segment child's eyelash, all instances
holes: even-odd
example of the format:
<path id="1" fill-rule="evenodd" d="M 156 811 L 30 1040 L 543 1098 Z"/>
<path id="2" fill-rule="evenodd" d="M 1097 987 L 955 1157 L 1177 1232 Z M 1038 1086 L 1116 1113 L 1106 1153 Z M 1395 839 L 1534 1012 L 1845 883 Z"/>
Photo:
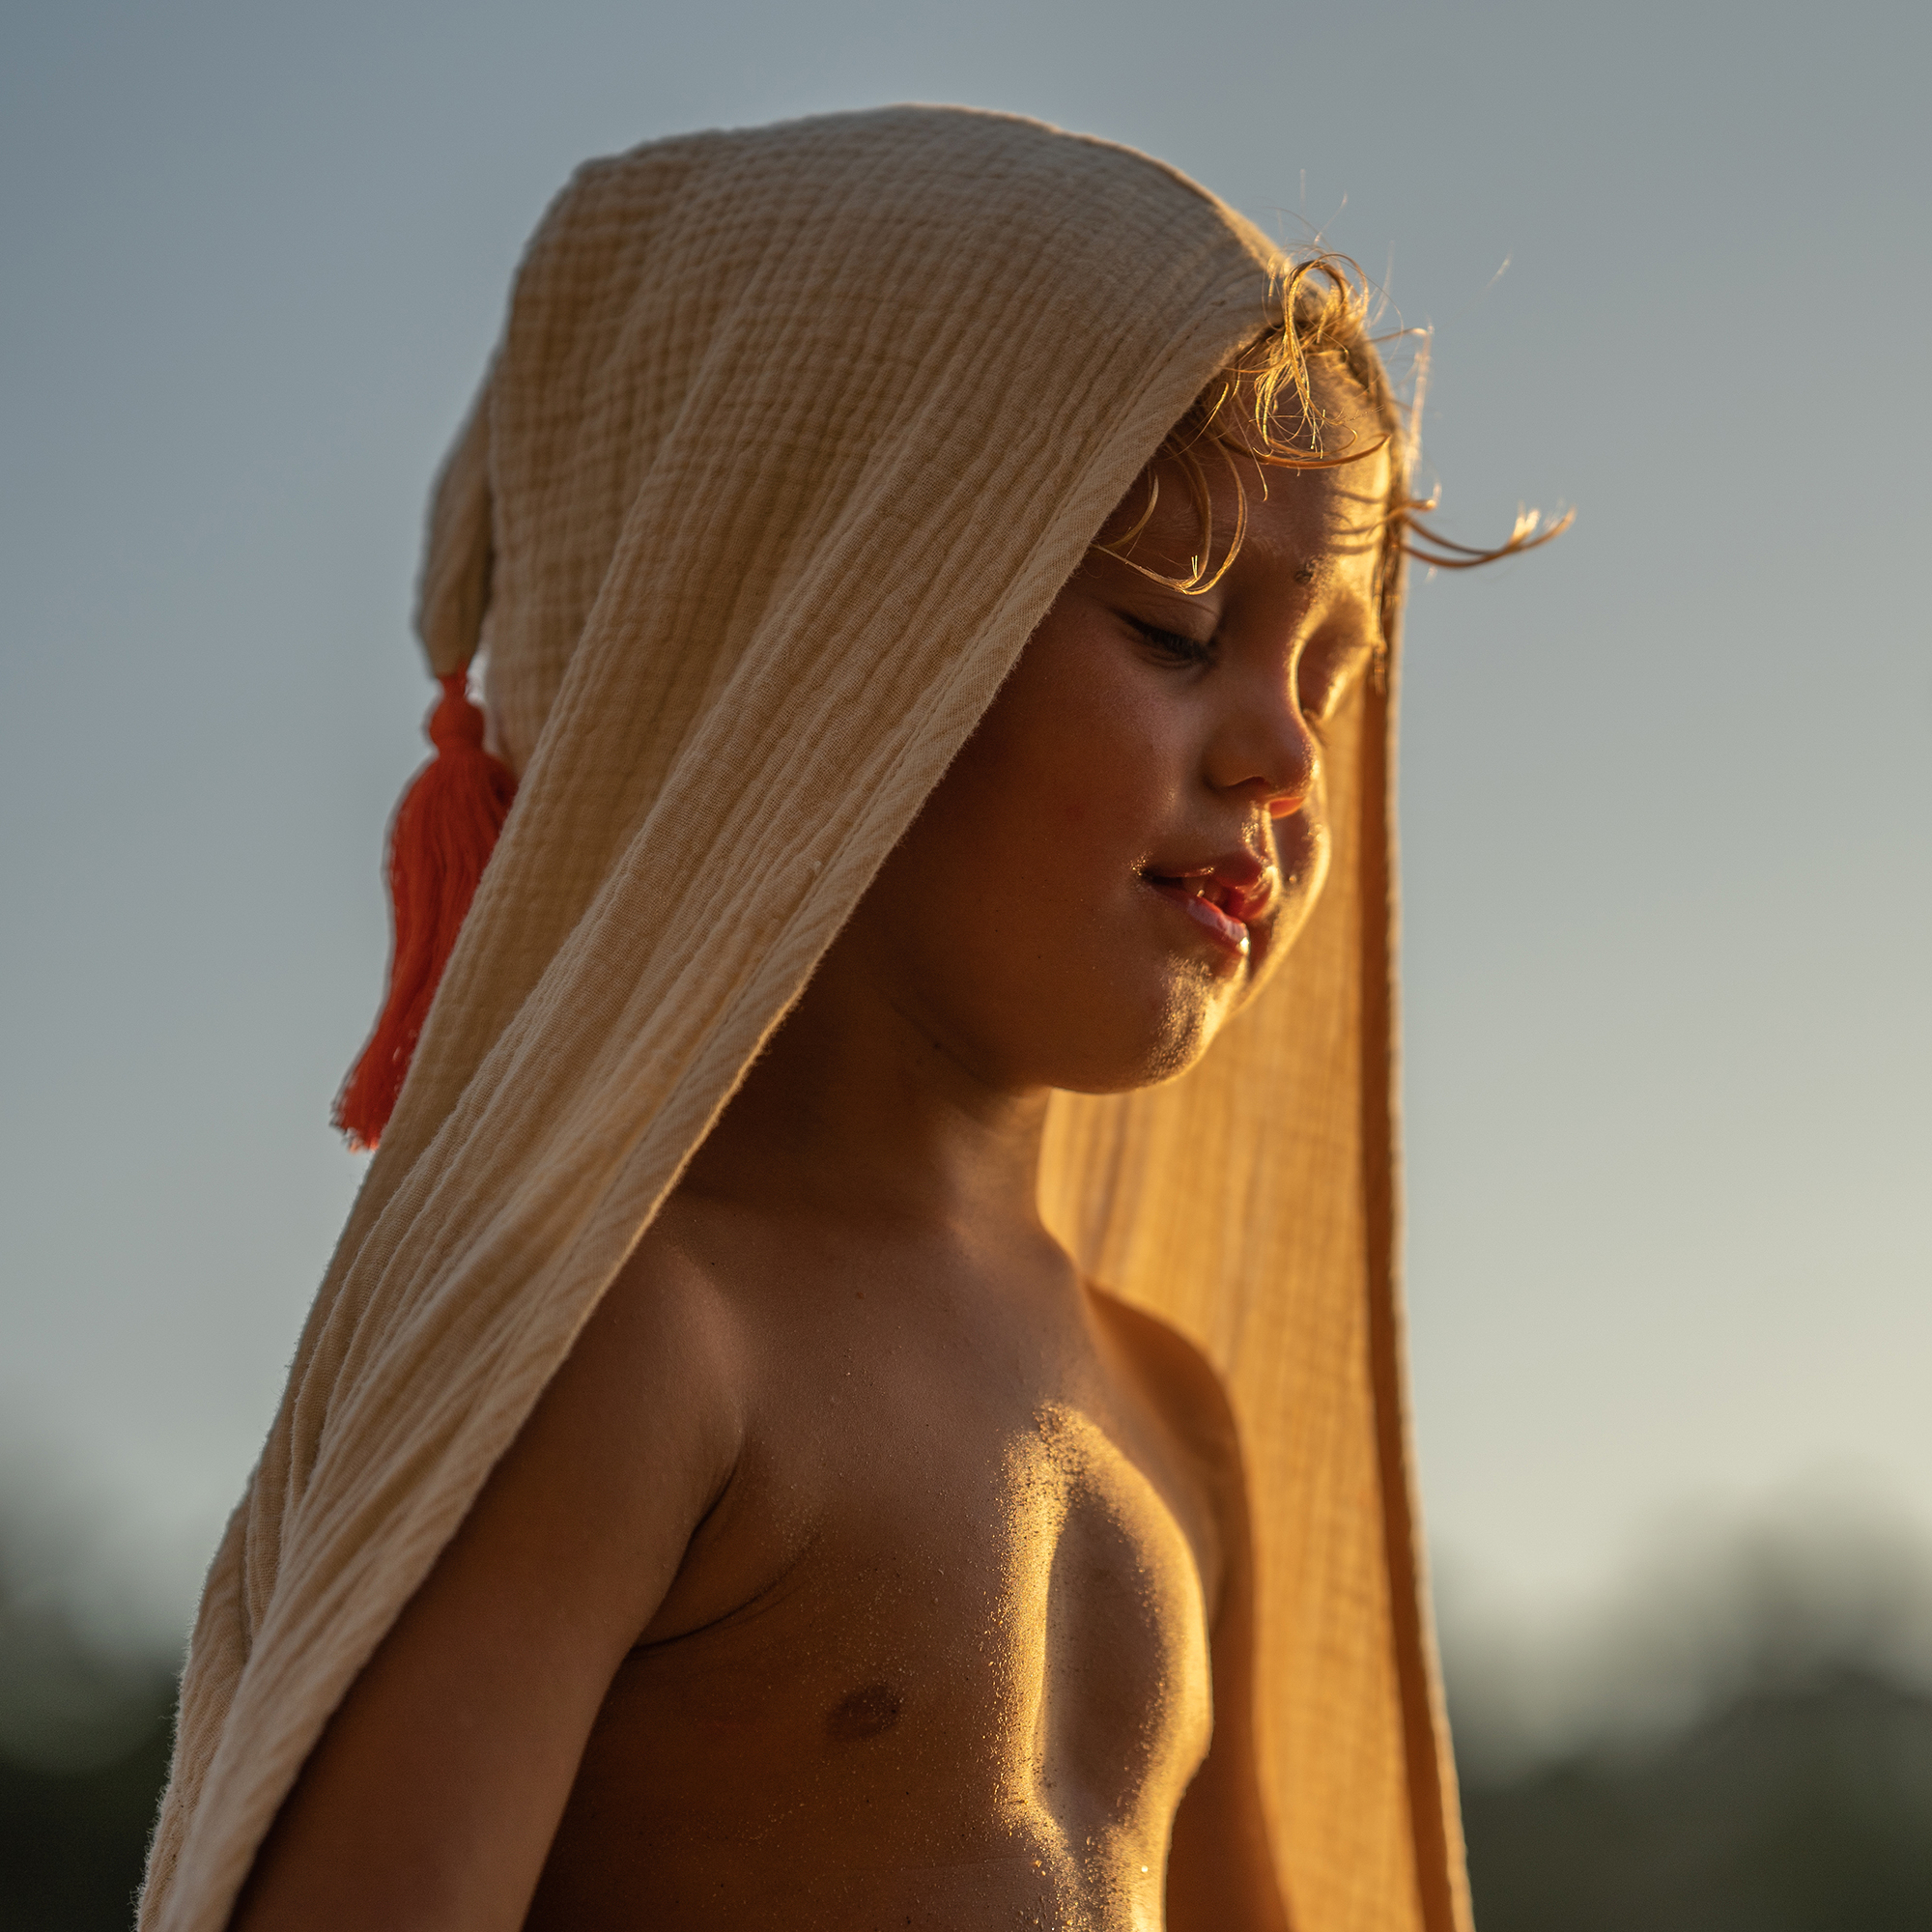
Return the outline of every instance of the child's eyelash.
<path id="1" fill-rule="evenodd" d="M 1214 656 L 1214 641 L 1211 638 L 1205 640 L 1197 639 L 1138 619 L 1130 619 L 1132 626 L 1153 647 L 1177 661 L 1188 664 L 1207 664 Z"/>

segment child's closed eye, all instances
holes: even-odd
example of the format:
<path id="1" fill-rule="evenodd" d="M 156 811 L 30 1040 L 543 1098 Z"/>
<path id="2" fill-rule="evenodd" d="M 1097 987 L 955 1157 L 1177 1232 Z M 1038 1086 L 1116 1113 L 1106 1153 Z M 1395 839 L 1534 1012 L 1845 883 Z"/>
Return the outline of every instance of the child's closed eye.
<path id="1" fill-rule="evenodd" d="M 1211 663 L 1215 655 L 1215 639 L 1199 639 L 1137 618 L 1128 617 L 1128 624 L 1157 655 L 1176 665 L 1202 666 Z"/>

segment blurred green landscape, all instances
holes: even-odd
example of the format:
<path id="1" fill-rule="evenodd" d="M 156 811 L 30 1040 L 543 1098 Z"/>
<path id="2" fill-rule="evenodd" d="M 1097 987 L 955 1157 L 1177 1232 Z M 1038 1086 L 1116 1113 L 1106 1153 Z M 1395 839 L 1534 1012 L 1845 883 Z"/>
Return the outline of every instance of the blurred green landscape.
<path id="1" fill-rule="evenodd" d="M 56 1580 L 38 1576 L 15 1549 L 0 1548 L 0 1927 L 6 1932 L 86 1932 L 129 1926 L 146 1846 L 170 1752 L 175 1662 L 153 1645 L 119 1641 L 90 1625 L 78 1605 L 62 1601 Z"/>
<path id="2" fill-rule="evenodd" d="M 14 1932 L 122 1932 L 133 1922 L 132 1900 L 139 1884 L 146 1843 L 168 1761 L 169 1701 L 159 1698 L 150 1707 L 148 1734 L 124 1758 L 102 1768 L 69 1773 L 0 1760 L 0 1924 Z"/>
<path id="3" fill-rule="evenodd" d="M 1680 1736 L 1636 1754 L 1587 1750 L 1511 1779 L 1466 1778 L 1463 1797 L 1473 1892 L 1480 1932 L 1923 1932 L 1932 1922 L 1932 1699 L 1848 1666 L 1826 1681 L 1747 1692 Z"/>
<path id="4" fill-rule="evenodd" d="M 1449 1646 L 1450 1691 L 1463 1747 L 1464 1812 L 1480 1932 L 1921 1932 L 1932 1923 L 1932 1699 L 1907 1661 L 1924 1605 L 1900 1579 L 1918 1576 L 1918 1552 L 1888 1551 L 1868 1534 L 1850 1541 L 1785 1532 L 1685 1571 L 1611 1617 L 1594 1667 L 1571 1659 L 1570 1677 L 1596 1672 L 1588 1715 L 1541 1735 L 1525 1716 L 1526 1654 L 1507 1633 Z M 7 1932 L 118 1932 L 127 1925 L 168 1753 L 173 1662 L 114 1641 L 0 1548 L 0 1925 Z"/>

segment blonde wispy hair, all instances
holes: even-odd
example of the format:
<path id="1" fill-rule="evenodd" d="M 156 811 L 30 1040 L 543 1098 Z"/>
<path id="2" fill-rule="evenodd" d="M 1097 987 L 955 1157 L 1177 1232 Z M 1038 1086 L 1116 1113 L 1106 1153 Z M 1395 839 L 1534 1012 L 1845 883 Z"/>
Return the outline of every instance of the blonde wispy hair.
<path id="1" fill-rule="evenodd" d="M 1141 574 L 1185 594 L 1204 594 L 1218 582 L 1241 549 L 1248 521 L 1247 493 L 1237 457 L 1266 469 L 1333 469 L 1389 451 L 1390 474 L 1378 589 L 1385 613 L 1399 583 L 1398 560 L 1406 555 L 1433 568 L 1466 570 L 1539 547 L 1564 532 L 1575 519 L 1571 510 L 1545 527 L 1540 511 L 1522 509 L 1507 541 L 1492 547 L 1468 546 L 1446 538 L 1422 520 L 1437 507 L 1437 497 L 1411 495 L 1428 365 L 1427 331 L 1399 328 L 1379 337 L 1372 333 L 1377 314 L 1366 279 L 1352 259 L 1323 251 L 1279 265 L 1273 303 L 1284 319 L 1254 339 L 1212 380 L 1166 437 L 1136 481 L 1146 500 L 1126 530 L 1094 546 Z M 1134 560 L 1129 552 L 1155 513 L 1163 465 L 1179 472 L 1198 517 L 1198 545 L 1185 577 L 1168 576 Z M 1365 442 L 1349 429 L 1339 449 L 1323 447 L 1336 427 L 1317 404 L 1310 371 L 1323 359 L 1337 362 L 1366 399 L 1381 434 Z M 1236 526 L 1218 561 L 1213 553 L 1213 491 L 1206 459 L 1216 458 L 1235 487 Z M 1378 346 L 1396 339 L 1411 344 L 1406 396 L 1397 394 Z"/>

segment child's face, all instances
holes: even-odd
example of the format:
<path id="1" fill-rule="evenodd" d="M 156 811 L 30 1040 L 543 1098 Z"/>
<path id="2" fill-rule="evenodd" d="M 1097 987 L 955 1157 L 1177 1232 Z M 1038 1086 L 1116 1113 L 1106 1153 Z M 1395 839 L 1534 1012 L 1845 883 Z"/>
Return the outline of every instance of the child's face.
<path id="1" fill-rule="evenodd" d="M 1379 643 L 1375 582 L 1389 475 L 1384 452 L 1333 470 L 1261 470 L 1242 461 L 1250 519 L 1240 554 L 1213 590 L 1194 597 L 1158 585 L 1119 560 L 1094 551 L 1056 601 L 1000 695 L 860 907 L 839 951 L 862 957 L 896 1007 L 979 1077 L 1002 1090 L 1122 1091 L 1170 1077 L 1191 1064 L 1295 937 L 1320 892 L 1328 858 L 1320 732 Z M 1198 543 L 1199 519 L 1179 474 L 1164 475 L 1155 515 L 1132 547 L 1133 558 L 1167 576 L 1185 577 Z M 1317 377 L 1317 399 L 1332 420 L 1373 444 L 1381 431 L 1347 379 Z M 1212 450 L 1203 458 L 1215 490 L 1216 558 L 1233 531 L 1235 493 Z M 1147 502 L 1138 487 L 1102 534 L 1126 529 Z"/>

